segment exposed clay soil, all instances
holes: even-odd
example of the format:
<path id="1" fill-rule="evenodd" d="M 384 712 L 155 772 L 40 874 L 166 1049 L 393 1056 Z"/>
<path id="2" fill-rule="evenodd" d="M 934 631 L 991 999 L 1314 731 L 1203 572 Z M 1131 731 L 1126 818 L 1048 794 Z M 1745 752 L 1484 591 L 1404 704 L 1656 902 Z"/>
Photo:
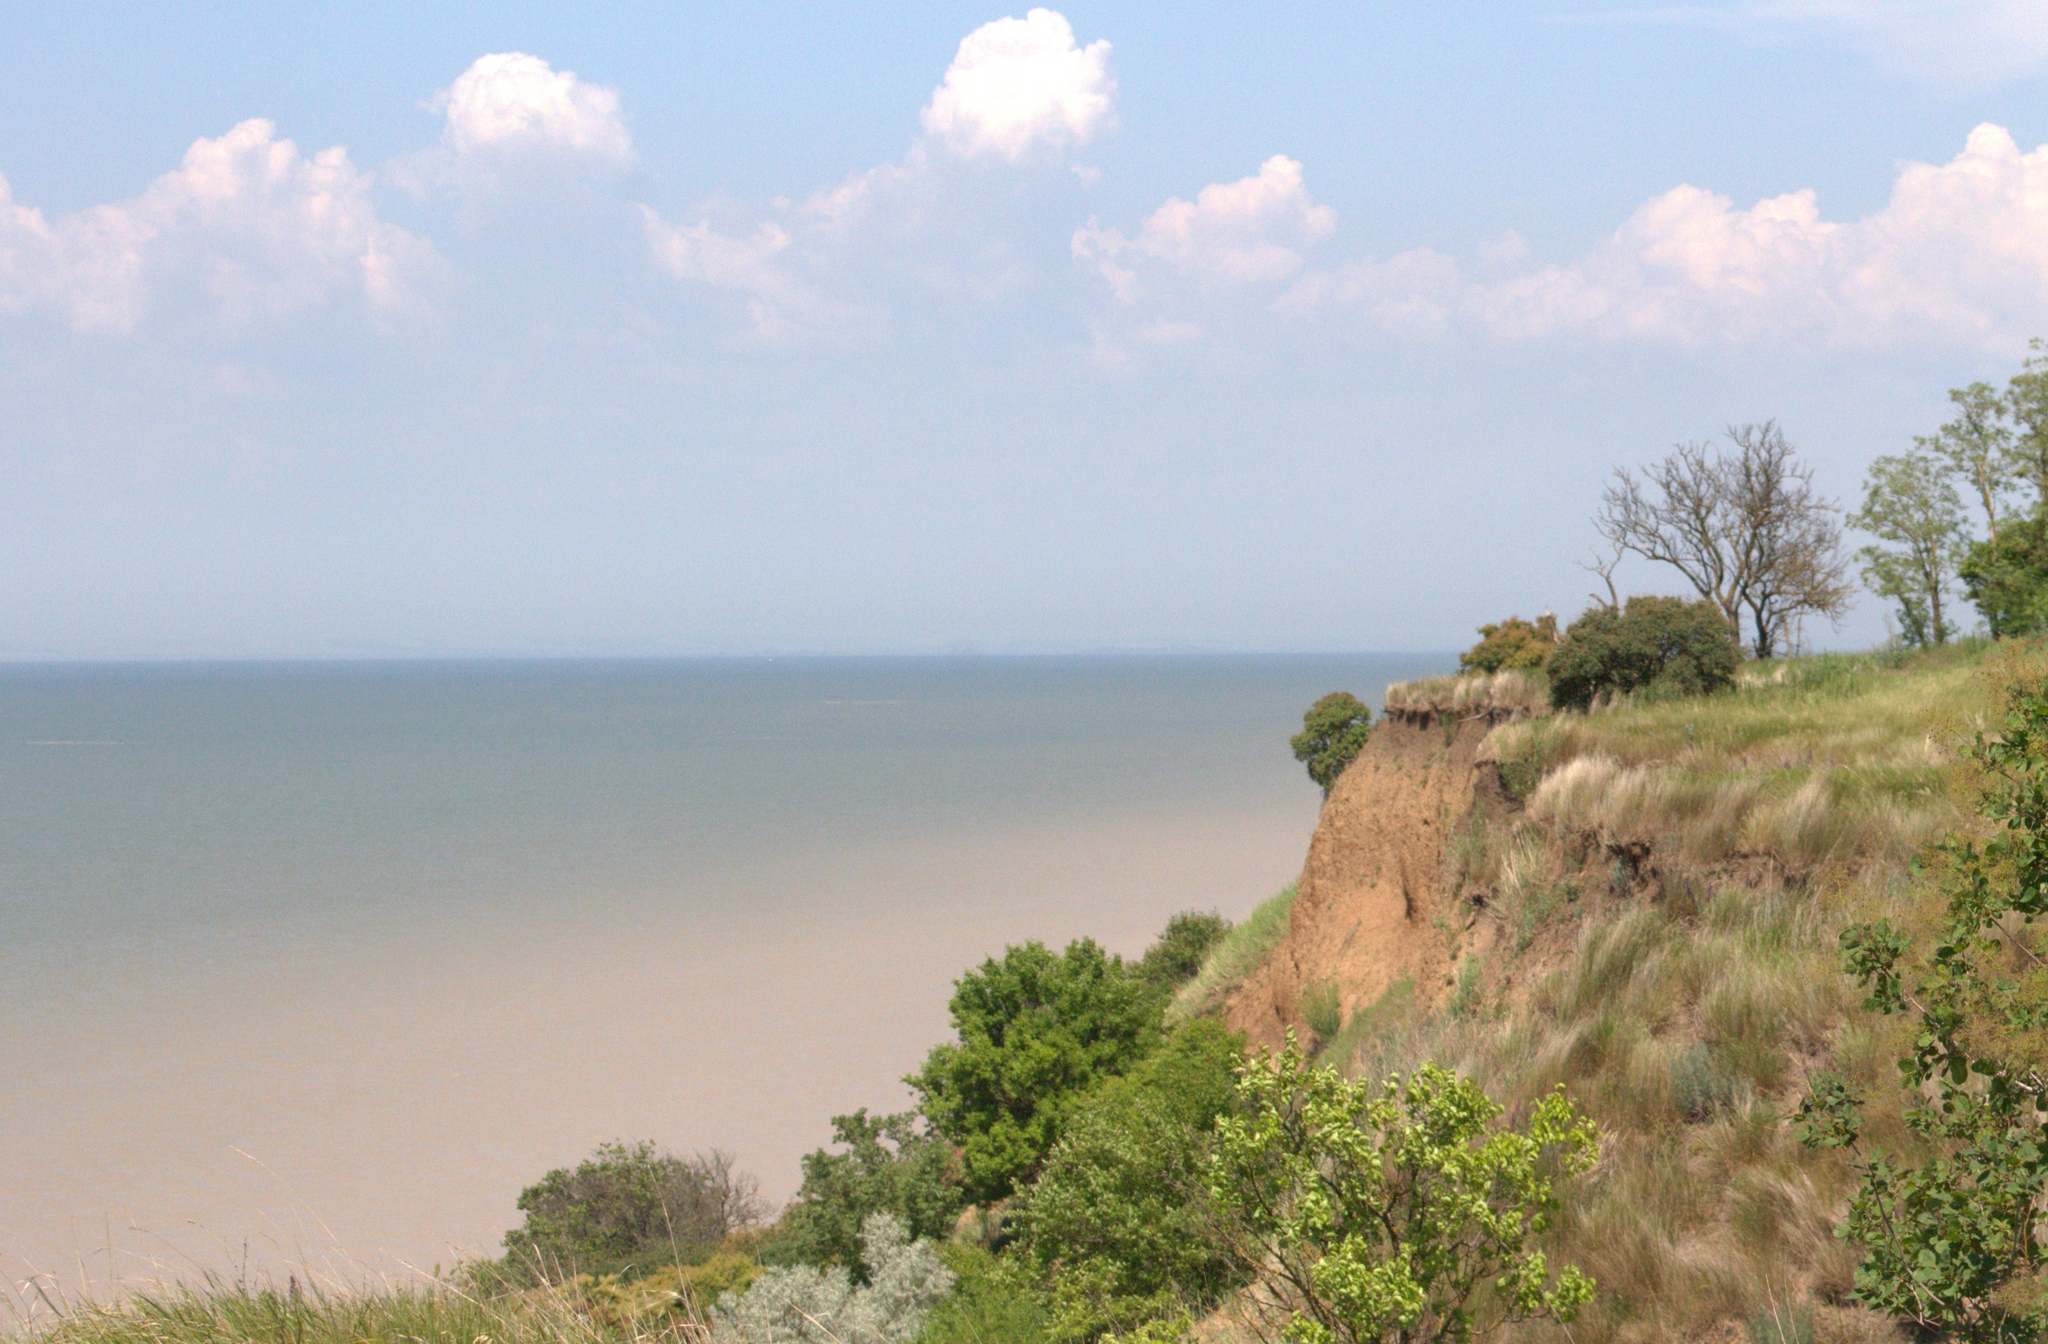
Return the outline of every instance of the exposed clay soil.
<path id="1" fill-rule="evenodd" d="M 1463 722 L 1426 714 L 1391 714 L 1377 725 L 1367 746 L 1341 777 L 1325 802 L 1300 879 L 1287 934 L 1270 958 L 1225 1001 L 1224 1019 L 1256 1046 L 1278 1049 L 1289 1026 L 1306 1039 L 1311 1038 L 1298 1010 L 1306 985 L 1335 982 L 1346 1017 L 1371 1005 L 1394 983 L 1411 978 L 1419 1003 L 1438 1001 L 1447 988 L 1455 939 L 1466 920 L 1452 907 L 1446 849 L 1452 836 L 1471 822 L 1477 797 L 1482 808 L 1504 805 L 1494 764 L 1480 761 L 1479 747 L 1492 723 L 1484 715 Z"/>

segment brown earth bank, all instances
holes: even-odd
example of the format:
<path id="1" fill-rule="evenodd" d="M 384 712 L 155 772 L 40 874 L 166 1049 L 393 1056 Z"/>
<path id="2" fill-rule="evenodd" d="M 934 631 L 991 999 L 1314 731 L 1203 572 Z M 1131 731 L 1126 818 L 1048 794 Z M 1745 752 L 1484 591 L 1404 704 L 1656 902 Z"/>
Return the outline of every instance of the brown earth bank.
<path id="1" fill-rule="evenodd" d="M 1287 934 L 1275 951 L 1224 1003 L 1224 1020 L 1257 1047 L 1278 1049 L 1290 1027 L 1305 1041 L 1314 1036 L 1300 1012 L 1305 990 L 1334 984 L 1345 1019 L 1369 1007 L 1403 979 L 1413 983 L 1418 1002 L 1440 1001 L 1452 983 L 1455 948 L 1470 911 L 1459 909 L 1452 887 L 1451 851 L 1462 833 L 1515 805 L 1500 785 L 1498 767 L 1480 748 L 1501 715 L 1492 711 L 1390 710 L 1326 799 L 1300 876 Z"/>

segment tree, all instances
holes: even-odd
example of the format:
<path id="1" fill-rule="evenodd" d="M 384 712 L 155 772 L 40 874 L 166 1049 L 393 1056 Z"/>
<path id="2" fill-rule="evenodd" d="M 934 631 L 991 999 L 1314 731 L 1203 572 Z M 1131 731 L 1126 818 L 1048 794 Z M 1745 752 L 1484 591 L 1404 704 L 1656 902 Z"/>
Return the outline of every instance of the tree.
<path id="1" fill-rule="evenodd" d="M 1572 624 L 1548 661 L 1552 707 L 1586 712 L 1599 694 L 1644 691 L 1670 696 L 1710 694 L 1731 683 L 1741 658 L 1727 623 L 1712 603 L 1654 596 L 1634 596 L 1621 609 L 1595 607 Z"/>
<path id="2" fill-rule="evenodd" d="M 506 1233 L 504 1268 L 521 1281 L 543 1280 L 581 1273 L 602 1274 L 703 1258 L 727 1236 L 757 1224 L 766 1210 L 753 1177 L 735 1170 L 733 1155 L 716 1149 L 687 1158 L 661 1151 L 650 1141 L 636 1143 L 606 1142 L 576 1168 L 556 1168 L 519 1194 L 516 1207 L 526 1215 L 523 1226 Z"/>
<path id="3" fill-rule="evenodd" d="M 1839 620 L 1851 600 L 1835 507 L 1813 490 L 1811 469 L 1802 464 L 1774 421 L 1729 428 L 1732 453 L 1721 452 L 1708 443 L 1680 444 L 1662 461 L 1644 468 L 1641 480 L 1625 468 L 1617 469 L 1594 521 L 1597 530 L 1613 547 L 1677 568 L 1705 600 L 1713 602 L 1739 637 L 1747 621 L 1754 655 L 1764 659 L 1796 642 L 1798 628 L 1807 615 Z"/>
<path id="4" fill-rule="evenodd" d="M 1491 674 L 1506 669 L 1541 669 L 1559 639 L 1555 615 L 1546 612 L 1533 623 L 1512 615 L 1502 622 L 1478 627 L 1481 642 L 1460 655 L 1460 670 Z"/>
<path id="5" fill-rule="evenodd" d="M 1951 475 L 1966 483 L 1984 513 L 1988 536 L 1995 546 L 2005 500 L 2026 466 L 2018 457 L 2013 432 L 2006 423 L 2007 399 L 1987 383 L 1977 382 L 1948 394 L 1962 413 L 1932 436 L 1917 438 L 1915 448 L 1939 458 Z"/>
<path id="6" fill-rule="evenodd" d="M 2030 634 L 2048 628 L 2048 529 L 2041 518 L 2007 519 L 1996 543 L 1984 539 L 1970 544 L 1957 570 L 1966 595 L 1984 619 L 1990 634 L 1998 638 Z"/>
<path id="7" fill-rule="evenodd" d="M 1853 926 L 1842 933 L 1843 967 L 1869 990 L 1866 1009 L 1910 1020 L 1912 1046 L 1898 1064 L 1908 1126 L 1929 1140 L 1936 1155 L 1917 1164 L 1903 1155 L 1863 1147 L 1863 1099 L 1840 1076 L 1822 1075 L 1799 1109 L 1801 1138 L 1813 1146 L 1847 1150 L 1861 1179 L 1841 1235 L 1864 1250 L 1854 1294 L 1869 1306 L 1955 1338 L 1983 1343 L 2034 1340 L 2048 1330 L 2048 1253 L 2041 1244 L 2048 1165 L 2042 1120 L 2048 1104 L 2048 967 L 2034 921 L 2048 911 L 2048 687 L 2033 685 L 2014 690 L 2000 737 L 1978 736 L 1973 753 L 1991 779 L 1978 808 L 1998 829 L 1981 847 L 1960 836 L 1940 844 L 1943 913 L 1927 935 L 1896 928 L 1887 920 Z"/>
<path id="8" fill-rule="evenodd" d="M 1348 692 L 1336 692 L 1321 697 L 1304 714 L 1302 732 L 1289 740 L 1295 759 L 1306 764 L 1309 775 L 1322 789 L 1326 798 L 1343 771 L 1366 745 L 1371 731 L 1371 709 Z"/>
<path id="9" fill-rule="evenodd" d="M 803 1182 L 775 1237 L 773 1258 L 800 1263 L 849 1266 L 858 1281 L 867 1282 L 869 1269 L 859 1258 L 861 1227 L 872 1213 L 895 1215 L 913 1238 L 942 1239 L 949 1235 L 964 1204 L 953 1146 L 911 1112 L 871 1118 L 864 1108 L 852 1114 L 833 1117 L 834 1142 L 846 1150 L 838 1154 L 819 1149 L 802 1159 Z"/>
<path id="10" fill-rule="evenodd" d="M 2029 343 L 2033 354 L 2023 362 L 2021 371 L 2009 380 L 2003 407 L 2014 424 L 2014 452 L 2020 474 L 2034 487 L 2036 516 L 2048 510 L 2048 341 L 2036 337 Z"/>
<path id="11" fill-rule="evenodd" d="M 1868 471 L 1863 507 L 1848 519 L 1851 525 L 1876 536 L 1883 545 L 1866 546 L 1857 551 L 1865 580 L 1874 592 L 1898 602 L 1906 640 L 1920 646 L 1945 644 L 1955 632 L 1944 603 L 1967 551 L 1967 535 L 1962 501 L 1936 458 L 1924 451 L 1877 458 Z"/>
<path id="12" fill-rule="evenodd" d="M 1079 1098 L 1103 1078 L 1123 1074 L 1153 1049 L 1159 1033 L 1159 996 L 1090 939 L 1080 939 L 1056 956 L 1037 941 L 1007 947 L 1001 962 L 991 958 L 961 977 L 949 1005 L 957 1040 L 934 1047 L 922 1068 L 904 1080 L 920 1095 L 921 1109 L 940 1133 L 962 1147 L 963 1185 L 970 1199 L 985 1203 L 1002 1199 L 1035 1175 Z"/>
<path id="13" fill-rule="evenodd" d="M 1249 1300 L 1293 1344 L 1468 1341 L 1510 1322 L 1540 1318 L 1569 1322 L 1594 1293 L 1594 1283 L 1573 1265 L 1553 1274 L 1542 1252 L 1531 1247 L 1559 1206 L 1553 1179 L 1588 1171 L 1598 1155 L 1594 1126 L 1576 1115 L 1561 1087 L 1537 1103 L 1521 1128 L 1497 1124 L 1503 1109 L 1474 1084 L 1430 1063 L 1380 1086 L 1345 1080 L 1334 1067 L 1307 1067 L 1291 1035 L 1280 1058 L 1250 1061 L 1239 1074 L 1239 1113 L 1219 1118 L 1210 1181 L 1212 1197 L 1232 1221 L 1234 1253 L 1247 1272 L 1262 1273 L 1275 1290 Z"/>

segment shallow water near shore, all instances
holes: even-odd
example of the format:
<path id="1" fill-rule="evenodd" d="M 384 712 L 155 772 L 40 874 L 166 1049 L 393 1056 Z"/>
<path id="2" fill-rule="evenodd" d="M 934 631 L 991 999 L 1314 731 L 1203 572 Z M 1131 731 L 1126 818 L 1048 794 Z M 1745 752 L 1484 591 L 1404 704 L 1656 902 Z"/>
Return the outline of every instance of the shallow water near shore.
<path id="1" fill-rule="evenodd" d="M 1347 688 L 1376 703 L 1386 682 L 1448 670 L 1440 654 L 1333 657 L 1109 657 L 0 668 L 0 1010 L 11 1060 L 0 1096 L 0 1265 L 12 1280 L 47 1273 L 71 1288 L 259 1270 L 354 1281 L 494 1251 L 522 1185 L 614 1136 L 732 1150 L 778 1202 L 794 1191 L 799 1154 L 827 1141 L 832 1113 L 907 1105 L 900 1079 L 947 1030 L 945 1001 L 960 970 L 1012 941 L 1090 936 L 1134 956 L 1175 910 L 1211 907 L 1236 919 L 1298 871 L 1320 798 L 1285 745 L 1315 695 Z"/>

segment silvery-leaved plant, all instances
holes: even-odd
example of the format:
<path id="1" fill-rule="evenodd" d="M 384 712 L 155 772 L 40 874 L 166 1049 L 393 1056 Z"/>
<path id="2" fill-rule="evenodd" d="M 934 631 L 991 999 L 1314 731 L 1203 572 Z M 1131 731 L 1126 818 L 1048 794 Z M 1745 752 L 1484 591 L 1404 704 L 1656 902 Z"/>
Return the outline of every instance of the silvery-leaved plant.
<path id="1" fill-rule="evenodd" d="M 869 1284 L 855 1286 L 846 1267 L 776 1267 L 766 1270 L 744 1294 L 724 1293 L 714 1311 L 713 1344 L 906 1344 L 918 1334 L 930 1309 L 950 1292 L 957 1276 L 944 1265 L 930 1241 L 910 1239 L 903 1221 L 887 1213 L 873 1213 L 862 1223 L 862 1257 L 869 1270 Z"/>

